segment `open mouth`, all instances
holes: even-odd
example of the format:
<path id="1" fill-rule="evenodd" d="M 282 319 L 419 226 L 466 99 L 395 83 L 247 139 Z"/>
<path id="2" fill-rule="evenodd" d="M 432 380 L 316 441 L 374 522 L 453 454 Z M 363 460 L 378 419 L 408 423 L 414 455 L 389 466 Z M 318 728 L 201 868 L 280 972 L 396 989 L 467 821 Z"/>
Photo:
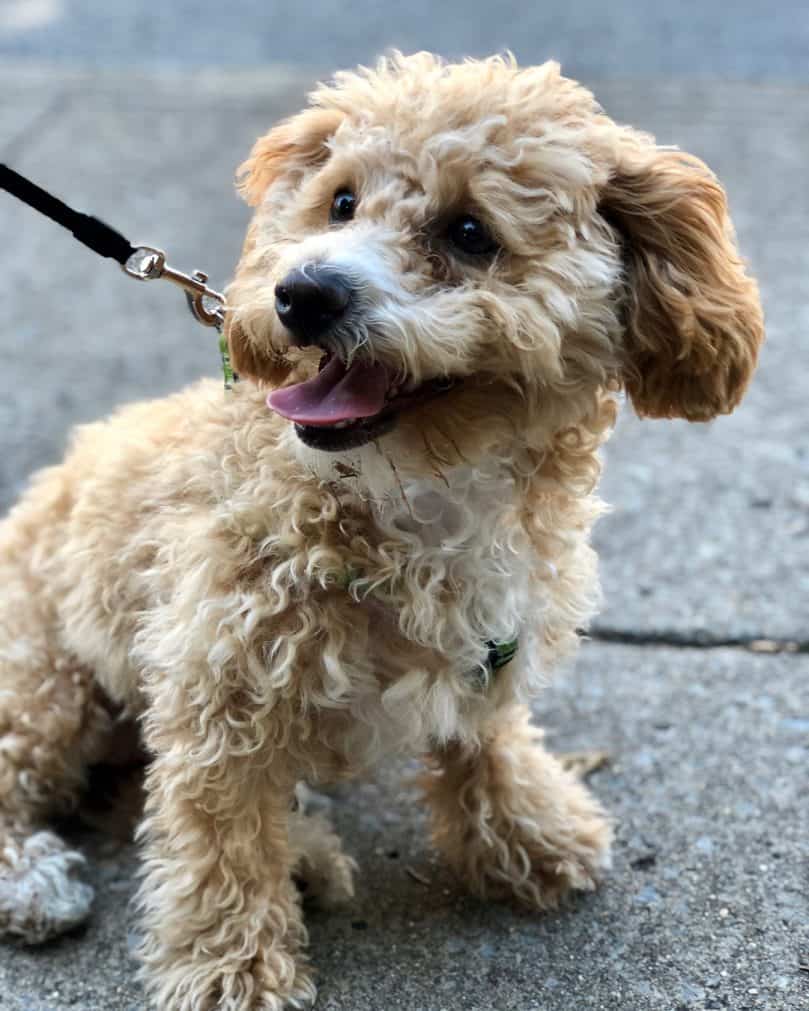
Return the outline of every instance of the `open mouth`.
<path id="1" fill-rule="evenodd" d="M 273 411 L 294 422 L 297 435 L 307 445 L 313 448 L 333 452 L 359 447 L 389 432 L 395 425 L 398 414 L 452 389 L 457 381 L 447 378 L 433 379 L 417 384 L 388 369 L 385 365 L 358 359 L 349 364 L 327 351 L 321 361 L 319 373 L 310 380 L 271 392 L 267 398 L 267 404 Z"/>

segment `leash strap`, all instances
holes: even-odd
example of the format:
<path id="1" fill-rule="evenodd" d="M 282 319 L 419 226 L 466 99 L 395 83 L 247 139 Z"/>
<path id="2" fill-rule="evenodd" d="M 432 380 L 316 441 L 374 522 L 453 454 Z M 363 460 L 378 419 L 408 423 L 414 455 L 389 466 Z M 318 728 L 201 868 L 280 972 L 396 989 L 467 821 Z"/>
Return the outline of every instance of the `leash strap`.
<path id="1" fill-rule="evenodd" d="M 134 246 L 119 232 L 96 217 L 77 211 L 5 164 L 0 164 L 0 187 L 32 208 L 66 229 L 81 243 L 101 256 L 115 260 L 128 276 L 140 281 L 166 279 L 183 289 L 190 311 L 197 321 L 206 326 L 215 327 L 220 333 L 219 346 L 226 389 L 230 389 L 238 379 L 231 366 L 226 340 L 221 333 L 225 316 L 225 300 L 223 295 L 207 286 L 207 275 L 199 270 L 188 275 L 169 266 L 164 252 L 156 247 L 145 245 Z"/>
<path id="2" fill-rule="evenodd" d="M 63 202 L 4 164 L 0 164 L 0 187 L 31 207 L 71 232 L 76 239 L 101 256 L 113 259 L 123 266 L 136 250 L 123 235 L 99 219 L 73 209 Z"/>

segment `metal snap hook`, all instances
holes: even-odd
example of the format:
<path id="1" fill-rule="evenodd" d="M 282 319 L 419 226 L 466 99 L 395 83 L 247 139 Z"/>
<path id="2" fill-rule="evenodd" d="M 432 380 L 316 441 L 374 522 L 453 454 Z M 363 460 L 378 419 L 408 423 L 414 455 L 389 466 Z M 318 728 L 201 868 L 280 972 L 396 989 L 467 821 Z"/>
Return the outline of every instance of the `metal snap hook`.
<path id="1" fill-rule="evenodd" d="M 183 289 L 190 310 L 197 321 L 207 326 L 220 327 L 224 324 L 225 306 L 225 299 L 223 294 L 207 286 L 208 275 L 201 271 L 196 271 L 190 275 L 173 268 L 166 263 L 165 252 L 155 247 L 142 245 L 135 247 L 134 253 L 121 265 L 124 272 L 129 276 L 140 281 L 159 279 L 167 280 Z"/>

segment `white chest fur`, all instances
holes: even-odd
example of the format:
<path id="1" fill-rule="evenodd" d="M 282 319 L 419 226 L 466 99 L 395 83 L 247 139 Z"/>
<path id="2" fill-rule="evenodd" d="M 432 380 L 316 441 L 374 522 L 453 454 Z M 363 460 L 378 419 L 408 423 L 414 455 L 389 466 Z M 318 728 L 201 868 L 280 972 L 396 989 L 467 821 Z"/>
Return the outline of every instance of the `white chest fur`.
<path id="1" fill-rule="evenodd" d="M 376 588 L 366 599 L 383 612 L 369 643 L 373 667 L 380 677 L 357 702 L 361 722 L 384 730 L 388 746 L 426 747 L 428 742 L 473 734 L 478 718 L 491 701 L 477 674 L 487 653 L 487 640 L 510 641 L 523 634 L 537 610 L 532 598 L 532 563 L 537 563 L 521 525 L 516 522 L 516 489 L 504 470 L 492 469 L 456 468 L 443 480 L 438 478 L 404 482 L 397 492 L 373 506 L 376 524 L 399 559 L 395 581 Z"/>
<path id="2" fill-rule="evenodd" d="M 353 690 L 349 706 L 356 718 L 352 739 L 353 756 L 404 747 L 424 748 L 429 740 L 444 740 L 472 733 L 482 711 L 492 702 L 476 677 L 488 653 L 487 642 L 521 641 L 517 663 L 497 677 L 497 683 L 520 693 L 536 683 L 534 638 L 546 600 L 548 568 L 538 557 L 520 518 L 521 496 L 509 466 L 494 458 L 479 466 L 466 465 L 444 470 L 439 476 L 407 478 L 401 463 L 395 471 L 386 457 L 371 445 L 340 459 L 340 471 L 357 475 L 357 494 L 368 506 L 383 565 L 370 571 L 358 557 L 358 578 L 350 590 L 360 608 L 368 610 L 368 636 L 346 635 L 341 663 Z M 323 480 L 334 480 L 334 458 L 298 448 L 298 457 Z"/>
<path id="3" fill-rule="evenodd" d="M 440 475 L 408 480 L 404 465 L 395 470 L 388 455 L 369 445 L 340 457 L 342 472 L 357 475 L 358 496 L 371 502 L 372 516 L 383 537 L 389 539 L 398 562 L 394 587 L 388 580 L 377 597 L 390 594 L 389 604 L 398 610 L 400 629 L 408 639 L 457 657 L 458 663 L 474 668 L 485 640 L 510 641 L 517 637 L 531 607 L 532 574 L 541 564 L 521 523 L 516 482 L 506 464 L 494 457 L 477 466 L 466 465 L 443 469 Z M 335 470 L 334 456 L 309 450 L 299 442 L 292 447 L 302 462 L 322 479 L 333 481 Z"/>
<path id="4" fill-rule="evenodd" d="M 516 518 L 514 481 L 497 465 L 488 468 L 456 467 L 446 477 L 406 482 L 397 494 L 375 507 L 377 522 L 384 532 L 406 545 L 406 589 L 412 600 L 403 600 L 406 623 L 402 630 L 417 640 L 451 653 L 467 655 L 487 640 L 504 641 L 518 637 L 527 601 L 533 552 Z"/>

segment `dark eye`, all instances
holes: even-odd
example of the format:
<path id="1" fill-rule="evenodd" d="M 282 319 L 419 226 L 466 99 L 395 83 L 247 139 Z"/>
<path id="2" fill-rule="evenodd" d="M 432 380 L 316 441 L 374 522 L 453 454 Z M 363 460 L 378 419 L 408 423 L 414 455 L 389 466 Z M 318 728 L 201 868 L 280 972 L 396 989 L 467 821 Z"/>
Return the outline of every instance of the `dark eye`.
<path id="1" fill-rule="evenodd" d="M 336 192 L 332 202 L 329 215 L 329 219 L 331 223 L 340 223 L 350 221 L 354 216 L 357 201 L 353 192 L 347 188 L 343 188 Z"/>
<path id="2" fill-rule="evenodd" d="M 492 254 L 497 250 L 498 244 L 480 220 L 471 215 L 464 214 L 451 221 L 447 230 L 447 238 L 457 249 L 469 255 L 478 256 Z"/>

